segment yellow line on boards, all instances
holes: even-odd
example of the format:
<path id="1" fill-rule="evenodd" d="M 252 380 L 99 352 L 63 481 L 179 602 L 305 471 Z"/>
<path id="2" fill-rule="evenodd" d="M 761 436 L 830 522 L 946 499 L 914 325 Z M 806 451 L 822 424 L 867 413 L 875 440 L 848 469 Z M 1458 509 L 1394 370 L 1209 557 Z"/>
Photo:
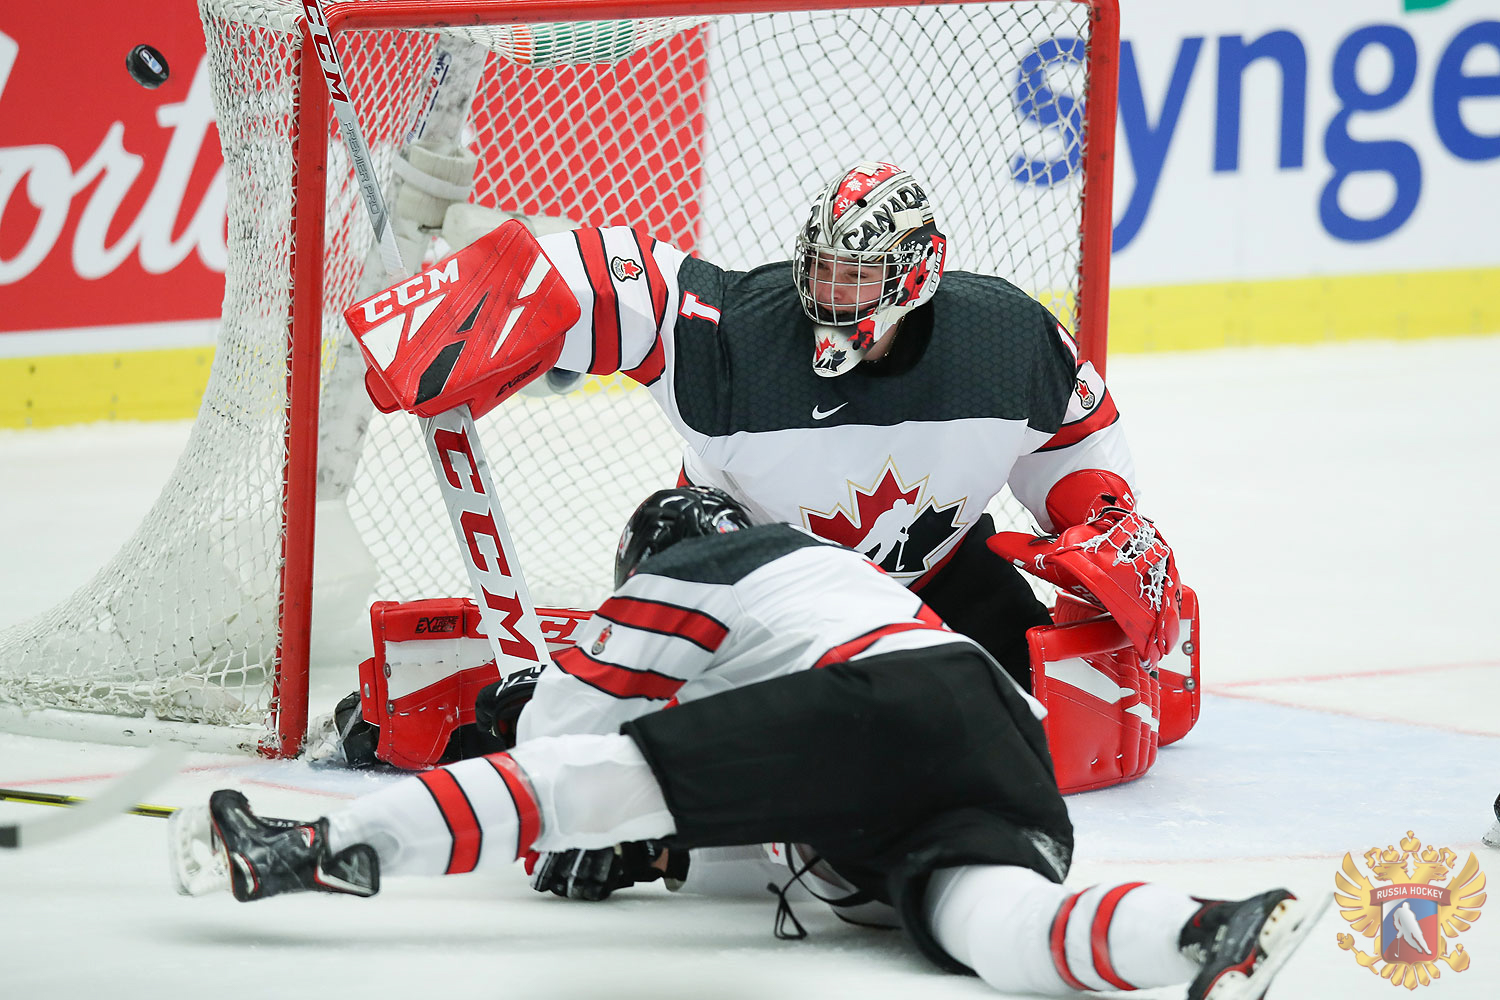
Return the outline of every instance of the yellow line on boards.
<path id="1" fill-rule="evenodd" d="M 0 428 L 41 427 L 106 420 L 158 420 L 191 418 L 197 411 L 207 382 L 214 351 L 212 347 L 200 347 L 0 359 Z"/>
<path id="2" fill-rule="evenodd" d="M 1500 333 L 1500 268 L 1472 269 L 1110 289 L 1109 353 L 1206 349 L 1233 346 L 1307 344 L 1360 339 L 1403 339 Z"/>
<path id="3" fill-rule="evenodd" d="M 1231 346 L 1308 344 L 1360 339 L 1399 339 L 1500 333 L 1500 267 L 1455 270 L 1121 288 L 1111 289 L 1109 344 L 1110 354 L 1207 349 Z M 199 347 L 0 359 L 0 428 L 41 427 L 105 420 L 154 420 L 191 418 L 197 412 L 213 358 L 213 347 Z M 586 378 L 580 392 L 625 392 L 636 384 L 617 375 Z"/>

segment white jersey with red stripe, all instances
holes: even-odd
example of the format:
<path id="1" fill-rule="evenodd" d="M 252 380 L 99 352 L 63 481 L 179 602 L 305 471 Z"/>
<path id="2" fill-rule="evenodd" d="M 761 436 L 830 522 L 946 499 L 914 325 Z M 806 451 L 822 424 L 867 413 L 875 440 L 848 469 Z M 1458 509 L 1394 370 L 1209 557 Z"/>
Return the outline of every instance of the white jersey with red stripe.
<path id="1" fill-rule="evenodd" d="M 889 358 L 831 379 L 812 372 L 813 331 L 794 288 L 791 262 L 772 263 L 745 273 L 724 270 L 629 228 L 613 227 L 544 235 L 541 245 L 581 302 L 581 320 L 567 332 L 557 367 L 602 375 L 621 371 L 647 388 L 685 442 L 684 473 L 691 483 L 722 488 L 742 502 L 757 522 L 788 522 L 866 554 L 901 584 L 916 586 L 934 573 L 1006 483 L 1046 530 L 1052 528 L 1043 505 L 1053 483 L 1074 470 L 1099 467 L 1133 480 L 1133 466 L 1109 392 L 1091 364 L 1079 364 L 1077 345 L 1045 308 L 1002 278 L 950 271 L 932 302 L 905 318 Z"/>
<path id="2" fill-rule="evenodd" d="M 783 675 L 883 653 L 961 642 L 988 657 L 976 643 L 948 629 L 918 598 L 856 552 L 823 542 L 792 526 L 772 523 L 728 534 L 686 540 L 647 560 L 575 633 L 576 645 L 555 654 L 520 719 L 519 740 L 573 733 L 613 734 L 625 722 L 673 703 L 684 703 Z"/>

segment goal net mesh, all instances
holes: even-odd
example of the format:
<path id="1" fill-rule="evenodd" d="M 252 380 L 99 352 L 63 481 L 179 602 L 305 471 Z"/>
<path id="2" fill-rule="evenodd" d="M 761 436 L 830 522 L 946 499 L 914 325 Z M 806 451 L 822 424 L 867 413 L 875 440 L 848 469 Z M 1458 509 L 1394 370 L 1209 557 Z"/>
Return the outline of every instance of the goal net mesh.
<path id="1" fill-rule="evenodd" d="M 1090 7 L 1073 1 L 992 3 L 560 24 L 496 25 L 453 32 L 489 51 L 465 140 L 481 156 L 472 201 L 529 216 L 563 217 L 581 225 L 631 225 L 730 269 L 786 258 L 811 196 L 834 169 L 865 157 L 899 162 L 924 181 L 950 243 L 949 268 L 1004 275 L 1037 297 L 1076 330 Z M 314 633 L 356 629 L 370 601 L 468 594 L 468 581 L 413 417 L 375 413 L 347 369 L 351 353 L 340 310 L 355 299 L 372 239 L 347 152 L 333 124 L 321 135 L 298 135 L 299 3 L 289 0 L 200 0 L 228 190 L 229 263 L 219 342 L 202 408 L 174 473 L 136 533 L 94 579 L 52 611 L 0 634 L 0 702 L 24 714 L 49 709 L 258 729 L 269 725 L 279 642 L 289 346 L 294 213 L 323 210 L 322 366 Z M 608 592 L 618 529 L 643 496 L 676 480 L 681 445 L 646 393 L 619 378 L 589 377 L 568 394 L 514 398 L 480 421 L 480 431 L 529 586 L 538 605 L 591 608 Z M 383 184 L 432 75 L 435 30 L 359 30 L 338 35 L 348 84 Z M 325 204 L 304 209 L 294 199 L 294 142 L 325 144 L 328 163 Z M 1031 518 L 1003 496 L 992 508 L 1003 525 L 1029 526 Z M 332 664 L 345 691 L 354 687 L 354 660 Z"/>

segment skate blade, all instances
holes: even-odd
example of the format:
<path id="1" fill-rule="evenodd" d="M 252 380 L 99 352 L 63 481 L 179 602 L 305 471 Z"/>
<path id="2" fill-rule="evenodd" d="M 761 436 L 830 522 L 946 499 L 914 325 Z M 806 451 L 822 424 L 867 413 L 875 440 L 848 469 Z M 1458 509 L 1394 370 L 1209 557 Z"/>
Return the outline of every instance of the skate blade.
<path id="1" fill-rule="evenodd" d="M 1483 843 L 1491 847 L 1500 848 L 1500 820 L 1497 820 L 1483 837 Z"/>
<path id="2" fill-rule="evenodd" d="M 223 851 L 214 834 L 208 806 L 178 808 L 168 819 L 168 842 L 169 868 L 177 894 L 188 896 L 200 896 L 232 889 Z"/>
<path id="3" fill-rule="evenodd" d="M 1261 932 L 1258 945 L 1264 956 L 1248 977 L 1221 980 L 1204 1000 L 1262 1000 L 1272 980 L 1314 928 L 1319 920 L 1332 904 L 1333 897 L 1330 893 L 1311 900 L 1296 899 L 1283 901 Z"/>

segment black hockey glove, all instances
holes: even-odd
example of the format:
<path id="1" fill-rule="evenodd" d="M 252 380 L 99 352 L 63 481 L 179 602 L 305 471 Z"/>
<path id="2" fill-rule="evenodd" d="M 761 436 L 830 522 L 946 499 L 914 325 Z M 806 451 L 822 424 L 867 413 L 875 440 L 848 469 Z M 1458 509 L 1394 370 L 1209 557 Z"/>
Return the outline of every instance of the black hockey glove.
<path id="1" fill-rule="evenodd" d="M 515 746 L 517 722 L 522 711 L 532 698 L 543 666 L 538 665 L 514 672 L 502 680 L 489 685 L 482 689 L 475 699 L 475 724 L 480 734 L 494 747 L 484 752 L 491 753 L 510 749 Z"/>
<path id="2" fill-rule="evenodd" d="M 384 766 L 376 756 L 376 750 L 379 738 L 379 728 L 365 720 L 362 716 L 360 694 L 356 690 L 341 700 L 336 707 L 334 717 L 339 749 L 347 766 L 357 769 Z"/>
<path id="3" fill-rule="evenodd" d="M 532 888 L 539 892 L 551 892 L 560 897 L 593 901 L 605 899 L 615 890 L 665 878 L 669 889 L 677 889 L 688 874 L 689 851 L 678 849 L 670 851 L 665 873 L 654 864 L 667 849 L 661 841 L 642 841 L 622 844 L 615 847 L 590 850 L 579 849 L 541 854 L 531 878 Z"/>

